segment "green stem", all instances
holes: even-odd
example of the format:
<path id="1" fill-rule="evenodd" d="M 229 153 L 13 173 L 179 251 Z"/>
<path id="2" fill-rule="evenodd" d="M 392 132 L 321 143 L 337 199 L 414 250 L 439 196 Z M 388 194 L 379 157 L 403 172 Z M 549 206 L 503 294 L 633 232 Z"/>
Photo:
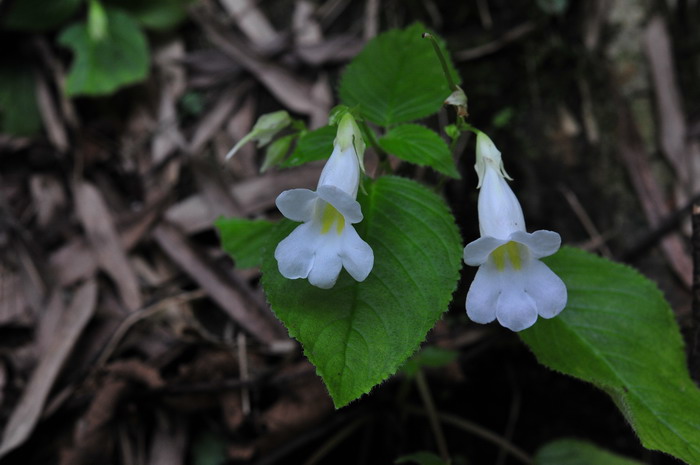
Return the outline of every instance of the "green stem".
<path id="1" fill-rule="evenodd" d="M 420 369 L 415 376 L 418 389 L 428 415 L 429 422 L 437 443 L 437 447 L 442 460 L 449 465 L 451 462 L 445 438 L 440 424 L 435 406 L 426 380 L 423 373 Z"/>
<path id="2" fill-rule="evenodd" d="M 437 41 L 431 34 L 426 32 L 421 36 L 430 40 L 441 64 L 443 71 L 451 91 L 456 91 L 458 88 L 454 82 L 451 75 L 447 62 L 441 50 Z"/>
<path id="3" fill-rule="evenodd" d="M 480 437 L 500 447 L 525 465 L 533 465 L 534 461 L 529 455 L 506 439 L 479 425 L 452 414 L 438 412 L 434 412 L 438 419 L 445 423 L 453 426 Z M 430 418 L 431 412 L 412 406 L 406 406 L 405 411 L 410 414 L 424 415 Z"/>

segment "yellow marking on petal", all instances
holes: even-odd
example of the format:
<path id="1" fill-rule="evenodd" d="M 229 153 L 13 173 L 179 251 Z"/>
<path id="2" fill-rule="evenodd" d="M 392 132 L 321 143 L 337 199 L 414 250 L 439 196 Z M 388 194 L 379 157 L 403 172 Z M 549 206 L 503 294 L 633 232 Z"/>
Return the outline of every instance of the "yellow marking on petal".
<path id="1" fill-rule="evenodd" d="M 498 271 L 503 271 L 505 268 L 506 258 L 511 264 L 514 270 L 519 270 L 522 268 L 522 260 L 518 245 L 518 244 L 510 240 L 509 242 L 500 246 L 493 251 L 491 255 Z"/>
<path id="2" fill-rule="evenodd" d="M 330 203 L 326 203 L 326 204 L 322 213 L 321 224 L 321 233 L 324 234 L 328 233 L 331 229 L 334 223 L 336 224 L 337 233 L 339 236 L 342 232 L 345 225 L 345 220 L 343 215 L 334 207 Z"/>

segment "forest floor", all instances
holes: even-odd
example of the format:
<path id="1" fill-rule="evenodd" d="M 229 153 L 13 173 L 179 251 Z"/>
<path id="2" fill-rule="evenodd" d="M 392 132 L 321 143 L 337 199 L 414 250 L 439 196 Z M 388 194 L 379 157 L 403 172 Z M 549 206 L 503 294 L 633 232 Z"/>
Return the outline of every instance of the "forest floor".
<path id="1" fill-rule="evenodd" d="M 690 204 L 700 187 L 700 2 L 598 1 L 584 2 L 477 0 L 472 2 L 375 0 L 348 2 L 200 0 L 193 3 L 178 28 L 148 35 L 153 60 L 148 80 L 107 97 L 69 99 L 60 91 L 71 56 L 47 33 L 1 33 L 3 44 L 20 41 L 16 52 L 37 63 L 37 94 L 44 130 L 33 138 L 0 134 L 0 425 L 5 425 L 0 464 L 214 465 L 219 464 L 384 464 L 418 450 L 436 450 L 435 438 L 426 418 L 426 407 L 413 380 L 399 373 L 348 407 L 336 411 L 319 377 L 269 311 L 256 270 L 238 270 L 221 249 L 212 222 L 220 216 L 279 219 L 274 200 L 285 188 L 314 187 L 323 163 L 259 174 L 263 153 L 249 143 L 227 164 L 222 158 L 263 113 L 285 109 L 316 127 L 326 124 L 341 70 L 376 33 L 420 21 L 445 39 L 469 97 L 470 122 L 497 139 L 531 228 L 557 230 L 567 243 L 634 266 L 657 283 L 671 303 L 688 343 L 691 331 Z M 455 464 L 516 464 L 533 455 L 542 444 L 563 437 L 578 437 L 651 465 L 681 463 L 644 448 L 606 393 L 542 367 L 516 335 L 499 326 L 469 323 L 464 311 L 465 293 L 475 269 L 465 268 L 451 307 L 424 344 L 457 351 L 459 356 L 447 366 L 424 370 L 438 413 L 462 420 L 462 427 L 446 419 L 442 430 Z M 472 139 L 463 136 L 458 145 L 462 179 L 447 182 L 443 189 L 465 239 L 478 237 Z M 239 323 L 243 308 L 268 337 L 250 335 Z M 445 109 L 424 123 L 436 128 L 453 116 Z M 236 13 L 235 4 L 246 4 L 245 14 Z"/>

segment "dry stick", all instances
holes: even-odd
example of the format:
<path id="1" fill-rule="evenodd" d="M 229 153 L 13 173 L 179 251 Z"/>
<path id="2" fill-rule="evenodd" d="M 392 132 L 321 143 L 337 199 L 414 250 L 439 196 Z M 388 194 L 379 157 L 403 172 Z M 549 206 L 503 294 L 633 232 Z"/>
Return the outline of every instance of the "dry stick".
<path id="1" fill-rule="evenodd" d="M 435 406 L 433 401 L 424 375 L 422 371 L 418 370 L 415 378 L 419 392 L 426 409 L 430 424 L 432 430 L 436 440 L 438 449 L 442 460 L 446 463 L 451 463 L 451 462 L 444 435 L 440 424 Z"/>
<path id="2" fill-rule="evenodd" d="M 464 419 L 458 416 L 446 413 L 436 412 L 438 420 L 456 427 L 480 437 L 500 447 L 505 450 L 512 456 L 526 465 L 533 465 L 534 463 L 531 457 L 522 450 L 504 438 L 493 432 L 477 424 Z M 406 406 L 405 411 L 410 414 L 428 416 L 429 414 L 425 410 L 411 406 Z"/>
<path id="3" fill-rule="evenodd" d="M 690 353 L 690 368 L 691 374 L 697 385 L 700 385 L 700 202 L 693 205 L 691 218 L 692 220 L 692 236 L 691 240 L 693 264 L 693 287 L 692 310 L 692 326 L 693 330 L 692 345 L 692 349 Z"/>

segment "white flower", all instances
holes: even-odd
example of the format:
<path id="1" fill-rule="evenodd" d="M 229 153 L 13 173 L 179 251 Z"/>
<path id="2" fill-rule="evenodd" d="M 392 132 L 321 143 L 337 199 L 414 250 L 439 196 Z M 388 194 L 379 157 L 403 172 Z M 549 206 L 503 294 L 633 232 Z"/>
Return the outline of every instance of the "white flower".
<path id="1" fill-rule="evenodd" d="M 276 200 L 276 205 L 283 215 L 291 220 L 304 222 L 278 244 L 275 253 L 280 273 L 288 279 L 307 278 L 312 285 L 325 289 L 333 287 L 343 266 L 356 281 L 363 281 L 369 274 L 373 266 L 374 258 L 372 248 L 359 237 L 352 224 L 362 221 L 363 217 L 360 206 L 356 199 L 360 179 L 361 161 L 356 147 L 361 146 L 359 139 L 361 135 L 351 115 L 347 114 L 341 119 L 333 151 L 321 174 L 316 192 L 306 189 L 293 189 L 281 193 Z"/>
<path id="2" fill-rule="evenodd" d="M 523 214 L 520 204 L 504 178 L 509 176 L 504 171 L 500 153 L 488 136 L 480 132 L 477 136 L 477 161 L 475 166 L 479 179 L 480 192 L 478 202 L 478 209 L 481 237 L 467 245 L 464 250 L 464 260 L 470 266 L 480 266 L 467 295 L 466 307 L 469 318 L 478 323 L 488 323 L 497 319 L 500 324 L 514 331 L 520 331 L 533 325 L 539 316 L 550 319 L 563 310 L 567 301 L 567 290 L 562 280 L 543 263 L 539 259 L 553 254 L 560 248 L 561 238 L 556 232 L 542 230 L 531 233 L 526 232 Z"/>

